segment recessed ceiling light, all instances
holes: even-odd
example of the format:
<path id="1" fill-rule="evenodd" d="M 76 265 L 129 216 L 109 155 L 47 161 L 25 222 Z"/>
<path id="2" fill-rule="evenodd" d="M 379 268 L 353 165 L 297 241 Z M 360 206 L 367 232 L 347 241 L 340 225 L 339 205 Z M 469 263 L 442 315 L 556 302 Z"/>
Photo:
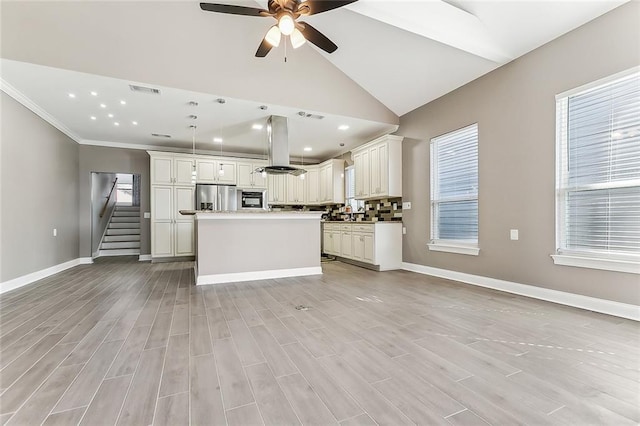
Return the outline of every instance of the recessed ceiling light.
<path id="1" fill-rule="evenodd" d="M 264 127 L 263 126 L 262 124 L 253 124 L 252 127 L 252 129 L 256 130 L 260 130 Z"/>
<path id="2" fill-rule="evenodd" d="M 100 105 L 101 108 L 106 108 L 106 104 L 102 103 Z"/>
<path id="3" fill-rule="evenodd" d="M 120 125 L 119 122 L 114 122 L 114 126 L 119 126 Z"/>
<path id="4" fill-rule="evenodd" d="M 219 137 L 214 137 L 213 140 L 213 142 L 220 143 L 224 142 L 223 141 L 223 139 Z"/>
<path id="5" fill-rule="evenodd" d="M 312 147 L 306 147 L 305 146 L 304 151 L 308 152 L 312 151 Z"/>
<path id="6" fill-rule="evenodd" d="M 93 96 L 97 96 L 98 94 L 97 92 L 93 91 L 92 91 L 89 93 Z"/>
<path id="7" fill-rule="evenodd" d="M 340 130 L 348 130 L 349 128 L 349 126 L 347 125 L 341 125 L 337 128 Z"/>
<path id="8" fill-rule="evenodd" d="M 75 98 L 76 96 L 75 94 L 71 93 L 68 94 L 69 98 Z"/>
<path id="9" fill-rule="evenodd" d="M 137 126 L 138 124 L 138 122 L 136 121 L 132 121 L 132 125 Z"/>
<path id="10" fill-rule="evenodd" d="M 110 118 L 113 118 L 114 116 L 114 115 L 110 113 L 109 115 L 108 113 L 108 117 Z"/>
<path id="11" fill-rule="evenodd" d="M 98 118 L 95 116 L 91 116 L 90 118 L 91 120 L 95 120 Z"/>
<path id="12" fill-rule="evenodd" d="M 125 105 L 126 103 L 126 101 L 125 100 L 121 100 L 120 103 L 121 105 Z"/>

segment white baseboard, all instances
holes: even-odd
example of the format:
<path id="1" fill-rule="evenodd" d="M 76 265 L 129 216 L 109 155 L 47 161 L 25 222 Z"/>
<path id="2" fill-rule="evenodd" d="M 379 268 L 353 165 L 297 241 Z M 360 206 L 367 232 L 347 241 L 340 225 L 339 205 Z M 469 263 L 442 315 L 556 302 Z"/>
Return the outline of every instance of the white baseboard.
<path id="1" fill-rule="evenodd" d="M 93 262 L 91 257 L 81 257 L 83 258 L 78 258 L 38 271 L 7 281 L 0 283 L 0 294 L 13 290 L 50 276 L 76 266 L 82 264 L 91 264 Z"/>
<path id="2" fill-rule="evenodd" d="M 197 276 L 196 283 L 197 285 L 226 283 L 270 279 L 292 277 L 314 275 L 322 275 L 322 269 L 319 265 L 318 267 L 310 267 L 289 269 L 271 270 L 234 273 L 221 274 L 203 275 Z"/>
<path id="3" fill-rule="evenodd" d="M 587 296 L 523 284 L 487 277 L 442 269 L 411 263 L 403 262 L 403 269 L 409 271 L 457 281 L 468 284 L 489 288 L 574 307 L 634 320 L 640 322 L 640 306 L 591 297 Z"/>
<path id="4" fill-rule="evenodd" d="M 139 255 L 139 261 L 150 261 L 152 260 L 152 256 L 149 254 L 145 254 L 143 255 Z"/>

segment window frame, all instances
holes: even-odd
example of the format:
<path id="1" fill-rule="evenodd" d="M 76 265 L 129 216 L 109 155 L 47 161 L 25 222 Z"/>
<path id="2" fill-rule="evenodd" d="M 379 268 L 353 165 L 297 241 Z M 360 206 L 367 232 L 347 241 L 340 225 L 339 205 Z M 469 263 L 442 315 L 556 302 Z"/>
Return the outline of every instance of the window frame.
<path id="1" fill-rule="evenodd" d="M 469 125 L 442 134 L 431 139 L 430 144 L 430 197 L 429 197 L 431 221 L 430 226 L 430 238 L 427 246 L 430 251 L 435 251 L 475 256 L 479 255 L 479 219 L 480 215 L 479 208 L 479 124 L 476 122 Z M 434 196 L 438 191 L 439 181 L 437 178 L 438 167 L 437 160 L 435 153 L 438 148 L 437 143 L 446 137 L 459 132 L 461 133 L 475 126 L 475 130 L 478 149 L 476 160 L 478 167 L 477 177 L 478 185 L 475 196 L 470 196 L 440 197 L 436 200 Z M 437 206 L 444 202 L 469 201 L 475 201 L 478 203 L 478 212 L 477 216 L 478 234 L 475 241 L 465 240 L 459 240 L 435 238 L 439 233 L 436 228 L 438 221 Z"/>
<path id="2" fill-rule="evenodd" d="M 567 115 L 568 101 L 570 97 L 579 95 L 610 84 L 634 74 L 640 73 L 640 65 L 555 95 L 556 107 L 556 120 L 555 124 L 556 134 L 555 148 L 556 152 L 555 201 L 555 252 L 551 256 L 555 265 L 570 266 L 611 271 L 640 274 L 640 256 L 631 254 L 605 252 L 597 250 L 579 250 L 566 248 L 566 232 L 568 224 L 566 220 L 566 197 L 571 193 L 599 189 L 611 189 L 637 186 L 636 182 L 602 183 L 583 185 L 572 190 L 563 185 L 568 170 L 564 170 L 565 163 L 565 157 L 568 153 L 568 142 L 567 133 L 562 126 L 569 126 L 569 121 Z"/>

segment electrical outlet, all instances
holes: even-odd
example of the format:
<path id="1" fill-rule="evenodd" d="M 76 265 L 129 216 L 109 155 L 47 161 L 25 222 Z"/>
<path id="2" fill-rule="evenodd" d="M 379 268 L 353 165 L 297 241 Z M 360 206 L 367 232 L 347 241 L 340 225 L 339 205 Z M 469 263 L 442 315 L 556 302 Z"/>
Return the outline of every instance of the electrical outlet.
<path id="1" fill-rule="evenodd" d="M 53 230 L 53 236 L 56 237 L 57 237 L 57 230 L 55 227 Z"/>
<path id="2" fill-rule="evenodd" d="M 518 229 L 511 229 L 510 232 L 510 239 L 513 240 L 518 240 L 519 238 L 519 233 Z"/>
<path id="3" fill-rule="evenodd" d="M 411 202 L 403 202 L 402 204 L 402 208 L 403 210 L 407 210 L 411 209 Z"/>
<path id="4" fill-rule="evenodd" d="M 144 218 L 146 219 L 150 219 L 151 215 L 150 212 L 144 212 Z"/>
<path id="5" fill-rule="evenodd" d="M 407 231 L 406 227 L 403 227 L 402 230 L 403 235 L 404 235 L 408 232 Z"/>

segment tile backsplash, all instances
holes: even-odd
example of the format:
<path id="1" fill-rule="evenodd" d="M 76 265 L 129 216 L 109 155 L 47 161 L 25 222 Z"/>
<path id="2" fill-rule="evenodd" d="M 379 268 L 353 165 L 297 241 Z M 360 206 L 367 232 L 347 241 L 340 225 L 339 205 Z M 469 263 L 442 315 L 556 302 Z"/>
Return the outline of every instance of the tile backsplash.
<path id="1" fill-rule="evenodd" d="M 377 200 L 366 200 L 364 206 L 364 211 L 351 214 L 354 221 L 402 221 L 402 198 L 386 198 Z M 344 212 L 344 205 L 329 206 L 327 211 L 333 220 L 343 220 L 350 215 Z"/>
<path id="2" fill-rule="evenodd" d="M 300 210 L 325 212 L 333 220 L 340 221 L 349 220 L 374 222 L 379 221 L 402 221 L 402 198 L 387 198 L 376 200 L 369 200 L 365 201 L 363 212 L 350 213 L 345 213 L 345 207 L 343 204 L 324 206 L 272 206 L 272 210 L 283 211 L 296 211 Z"/>

